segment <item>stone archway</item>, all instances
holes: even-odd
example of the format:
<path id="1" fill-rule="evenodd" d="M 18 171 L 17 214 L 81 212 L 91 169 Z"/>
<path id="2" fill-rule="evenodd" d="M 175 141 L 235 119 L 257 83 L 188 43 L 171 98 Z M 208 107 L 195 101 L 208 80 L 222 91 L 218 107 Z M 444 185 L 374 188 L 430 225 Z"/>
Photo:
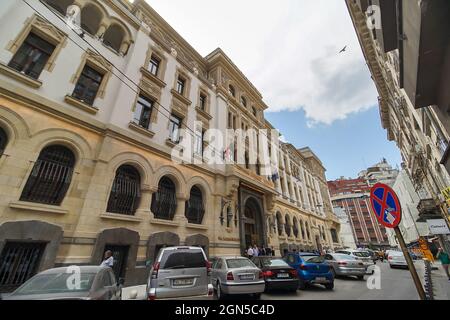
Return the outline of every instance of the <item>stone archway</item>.
<path id="1" fill-rule="evenodd" d="M 262 217 L 262 213 L 261 208 L 257 201 L 253 198 L 249 198 L 245 203 L 244 209 L 242 213 L 244 215 L 242 216 L 243 238 L 246 249 L 251 245 L 256 245 L 261 247 L 266 245 L 266 241 L 263 235 L 264 225 Z"/>
<path id="2" fill-rule="evenodd" d="M 99 265 L 103 259 L 104 254 L 107 249 L 113 252 L 114 260 L 114 265 L 113 269 L 117 277 L 125 279 L 126 283 L 134 282 L 135 278 L 134 274 L 136 266 L 137 254 L 140 238 L 138 232 L 125 228 L 116 228 L 112 229 L 106 229 L 100 232 L 96 240 L 91 259 L 91 263 L 94 265 Z"/>
<path id="3" fill-rule="evenodd" d="M 15 242 L 42 243 L 46 245 L 42 252 L 39 263 L 36 269 L 36 273 L 54 267 L 56 256 L 63 237 L 63 230 L 60 226 L 41 221 L 9 221 L 5 222 L 0 225 L 0 256 L 7 243 L 11 243 Z"/>
<path id="4" fill-rule="evenodd" d="M 206 256 L 209 257 L 209 239 L 207 236 L 199 234 L 195 235 L 193 235 L 186 238 L 185 242 L 186 246 L 197 246 L 202 247 L 205 252 Z"/>
<path id="5" fill-rule="evenodd" d="M 289 252 L 289 244 L 285 243 L 281 243 L 283 244 L 280 244 L 280 256 L 285 256 L 285 254 Z"/>
<path id="6" fill-rule="evenodd" d="M 147 259 L 150 263 L 154 262 L 160 249 L 164 247 L 175 246 L 180 246 L 180 239 L 178 235 L 174 233 L 170 232 L 161 232 L 159 233 L 155 233 L 150 236 L 147 245 Z"/>

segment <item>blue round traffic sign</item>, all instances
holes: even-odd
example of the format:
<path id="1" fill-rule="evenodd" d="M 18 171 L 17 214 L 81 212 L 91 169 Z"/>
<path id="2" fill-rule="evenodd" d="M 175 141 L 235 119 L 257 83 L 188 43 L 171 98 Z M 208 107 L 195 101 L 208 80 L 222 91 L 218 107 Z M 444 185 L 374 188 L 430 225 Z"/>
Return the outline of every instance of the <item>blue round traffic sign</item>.
<path id="1" fill-rule="evenodd" d="M 371 206 L 375 215 L 377 219 L 381 224 L 387 228 L 394 228 L 398 226 L 401 220 L 401 208 L 400 203 L 396 194 L 390 187 L 386 185 L 381 183 L 377 183 L 372 187 L 370 195 L 370 200 Z"/>

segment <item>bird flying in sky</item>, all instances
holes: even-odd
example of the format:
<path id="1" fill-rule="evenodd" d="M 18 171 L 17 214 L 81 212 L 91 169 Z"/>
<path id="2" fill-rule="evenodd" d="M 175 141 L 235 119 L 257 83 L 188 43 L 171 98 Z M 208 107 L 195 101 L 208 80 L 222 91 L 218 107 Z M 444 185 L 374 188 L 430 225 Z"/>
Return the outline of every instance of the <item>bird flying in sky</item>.
<path id="1" fill-rule="evenodd" d="M 346 51 L 347 47 L 346 45 L 339 53 L 342 53 Z"/>

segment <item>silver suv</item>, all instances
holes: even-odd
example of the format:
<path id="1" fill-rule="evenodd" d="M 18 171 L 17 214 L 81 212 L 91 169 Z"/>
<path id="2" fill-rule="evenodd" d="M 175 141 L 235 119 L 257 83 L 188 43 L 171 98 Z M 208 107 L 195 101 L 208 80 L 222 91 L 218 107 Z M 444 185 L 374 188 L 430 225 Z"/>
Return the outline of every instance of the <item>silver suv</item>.
<path id="1" fill-rule="evenodd" d="M 147 286 L 148 300 L 165 299 L 213 299 L 213 288 L 210 282 L 211 266 L 202 248 L 198 247 L 170 247 L 161 249 L 155 262 L 151 270 Z"/>

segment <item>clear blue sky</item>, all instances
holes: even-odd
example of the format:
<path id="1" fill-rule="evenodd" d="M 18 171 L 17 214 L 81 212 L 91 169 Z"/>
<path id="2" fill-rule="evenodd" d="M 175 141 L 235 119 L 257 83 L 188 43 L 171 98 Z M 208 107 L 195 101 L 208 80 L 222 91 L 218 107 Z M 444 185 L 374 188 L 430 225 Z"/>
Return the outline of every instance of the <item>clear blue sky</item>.
<path id="1" fill-rule="evenodd" d="M 355 178 L 360 171 L 378 162 L 385 157 L 393 167 L 402 163 L 400 153 L 394 142 L 388 142 L 386 131 L 381 126 L 378 107 L 374 106 L 368 110 L 348 115 L 347 119 L 335 121 L 332 125 L 316 124 L 312 127 L 308 127 L 304 111 L 297 111 L 291 112 L 287 111 L 266 113 L 266 117 L 285 137 L 287 141 L 298 147 L 309 146 L 322 161 L 327 170 L 326 174 L 328 180 L 333 180 L 342 176 Z"/>

